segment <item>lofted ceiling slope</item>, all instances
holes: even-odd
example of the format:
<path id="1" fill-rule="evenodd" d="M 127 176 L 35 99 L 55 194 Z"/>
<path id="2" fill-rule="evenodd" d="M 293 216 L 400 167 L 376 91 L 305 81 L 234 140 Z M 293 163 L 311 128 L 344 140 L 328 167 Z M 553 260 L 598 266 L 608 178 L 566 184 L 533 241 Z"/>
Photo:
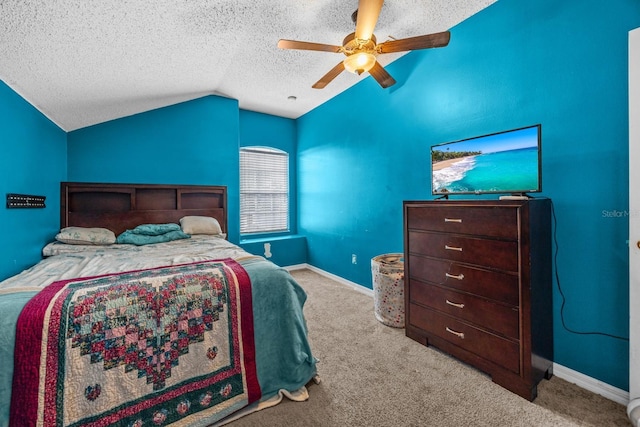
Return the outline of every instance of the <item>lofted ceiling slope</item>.
<path id="1" fill-rule="evenodd" d="M 350 15 L 359 7 L 356 0 L 6 0 L 0 2 L 0 79 L 64 130 L 68 131 L 212 94 L 237 99 L 240 108 L 290 118 L 297 118 L 345 90 L 369 75 L 341 74 L 323 90 L 311 89 L 312 85 L 345 57 L 336 53 L 282 50 L 276 47 L 280 38 L 340 45 L 344 37 L 355 29 Z M 446 31 L 497 0 L 389 0 L 384 3 L 375 31 L 378 42 Z M 383 67 L 403 54 L 391 54 L 378 57 Z"/>

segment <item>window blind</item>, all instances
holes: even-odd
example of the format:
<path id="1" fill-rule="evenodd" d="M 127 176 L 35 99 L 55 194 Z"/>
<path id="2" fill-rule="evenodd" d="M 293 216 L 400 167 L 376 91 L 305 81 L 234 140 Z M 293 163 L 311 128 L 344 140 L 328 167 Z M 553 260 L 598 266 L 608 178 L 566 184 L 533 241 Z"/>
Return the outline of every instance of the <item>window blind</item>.
<path id="1" fill-rule="evenodd" d="M 265 147 L 246 147 L 240 149 L 240 234 L 286 231 L 289 229 L 289 187 L 288 156 L 287 152 Z"/>

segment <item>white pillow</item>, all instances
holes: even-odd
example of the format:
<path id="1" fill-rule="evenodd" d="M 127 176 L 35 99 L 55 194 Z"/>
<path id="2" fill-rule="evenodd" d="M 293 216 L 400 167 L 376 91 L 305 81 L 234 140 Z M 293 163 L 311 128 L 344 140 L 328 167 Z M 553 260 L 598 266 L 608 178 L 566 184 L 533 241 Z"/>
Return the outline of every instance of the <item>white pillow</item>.
<path id="1" fill-rule="evenodd" d="M 70 227 L 67 227 L 60 230 L 60 232 L 55 237 L 58 241 L 69 244 L 92 245 L 109 245 L 115 243 L 116 237 L 112 231 L 105 228 Z"/>
<path id="2" fill-rule="evenodd" d="M 220 235 L 222 232 L 219 222 L 214 217 L 198 216 L 186 216 L 180 219 L 180 224 L 183 232 L 192 235 L 197 234 Z"/>
<path id="3" fill-rule="evenodd" d="M 45 257 L 64 254 L 71 254 L 91 252 L 96 253 L 104 252 L 110 250 L 114 250 L 121 245 L 114 244 L 114 245 L 68 244 L 58 241 L 54 241 L 47 244 L 42 251 L 42 255 Z"/>

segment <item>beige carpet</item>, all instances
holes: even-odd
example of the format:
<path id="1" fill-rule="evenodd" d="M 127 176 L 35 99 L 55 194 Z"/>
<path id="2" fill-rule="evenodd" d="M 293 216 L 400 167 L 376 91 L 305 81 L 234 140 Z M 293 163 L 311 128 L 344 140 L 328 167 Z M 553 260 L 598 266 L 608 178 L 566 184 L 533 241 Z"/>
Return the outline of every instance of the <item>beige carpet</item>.
<path id="1" fill-rule="evenodd" d="M 541 382 L 538 388 L 538 398 L 532 403 L 493 383 L 488 376 L 430 347 L 425 347 L 405 337 L 404 330 L 386 326 L 376 320 L 373 313 L 373 301 L 371 297 L 309 270 L 298 270 L 291 273 L 309 294 L 305 310 L 314 355 L 320 360 L 318 367 L 321 383 L 308 385 L 310 397 L 308 401 L 299 403 L 286 400 L 278 406 L 251 414 L 235 422 L 230 426 L 394 426 L 599 426 L 630 426 L 625 407 L 555 377 Z"/>

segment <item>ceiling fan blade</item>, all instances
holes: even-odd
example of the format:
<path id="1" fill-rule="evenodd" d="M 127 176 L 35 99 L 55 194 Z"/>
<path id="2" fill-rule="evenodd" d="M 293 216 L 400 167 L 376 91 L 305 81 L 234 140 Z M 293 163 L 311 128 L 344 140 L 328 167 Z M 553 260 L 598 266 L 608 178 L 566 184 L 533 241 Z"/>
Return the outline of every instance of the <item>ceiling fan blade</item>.
<path id="1" fill-rule="evenodd" d="M 326 74 L 317 82 L 311 88 L 318 89 L 322 89 L 336 77 L 345 69 L 343 62 L 342 61 L 338 64 Z"/>
<path id="2" fill-rule="evenodd" d="M 443 47 L 449 44 L 450 36 L 450 32 L 448 31 L 420 36 L 402 39 L 387 41 L 378 45 L 379 53 L 386 53 L 399 52 L 439 47 Z"/>
<path id="3" fill-rule="evenodd" d="M 358 5 L 355 37 L 362 40 L 368 40 L 372 37 L 384 0 L 359 0 L 359 5 Z"/>
<path id="4" fill-rule="evenodd" d="M 386 88 L 391 86 L 395 84 L 396 82 L 394 78 L 377 62 L 376 62 L 373 67 L 369 70 L 369 74 L 379 83 L 381 87 Z"/>
<path id="5" fill-rule="evenodd" d="M 339 53 L 342 48 L 341 46 L 330 45 L 318 43 L 307 42 L 281 39 L 278 43 L 278 48 L 285 49 L 309 50 L 316 51 L 324 51 L 328 52 Z"/>

